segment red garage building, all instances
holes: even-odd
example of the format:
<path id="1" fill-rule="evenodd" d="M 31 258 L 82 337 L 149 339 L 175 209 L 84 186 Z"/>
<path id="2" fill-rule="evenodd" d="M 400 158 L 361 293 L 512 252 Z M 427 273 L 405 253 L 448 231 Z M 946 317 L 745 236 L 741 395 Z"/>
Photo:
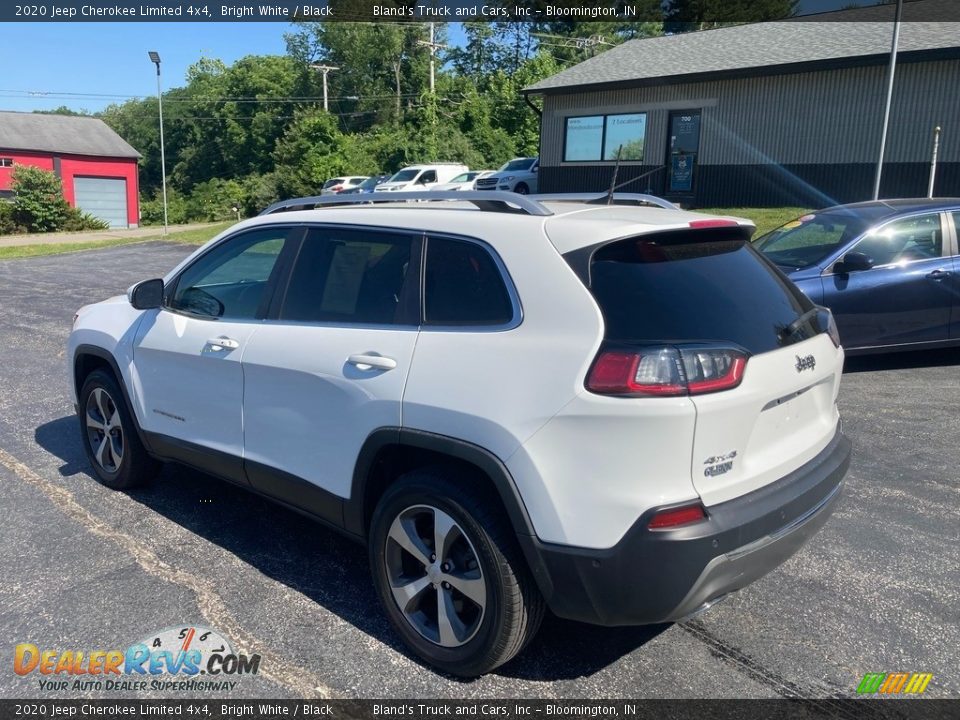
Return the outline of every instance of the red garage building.
<path id="1" fill-rule="evenodd" d="M 138 160 L 141 155 L 102 121 L 91 117 L 0 111 L 0 197 L 12 197 L 11 175 L 15 165 L 30 165 L 53 171 L 61 178 L 67 202 L 109 223 L 111 227 L 137 227 L 139 222 L 138 187 Z"/>

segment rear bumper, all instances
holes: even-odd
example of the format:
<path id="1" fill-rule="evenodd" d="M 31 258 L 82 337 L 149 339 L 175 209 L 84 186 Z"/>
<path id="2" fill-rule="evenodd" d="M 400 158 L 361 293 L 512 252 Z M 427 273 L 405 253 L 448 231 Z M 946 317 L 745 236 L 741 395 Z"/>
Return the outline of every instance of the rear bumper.
<path id="1" fill-rule="evenodd" d="M 562 617 L 601 625 L 631 625 L 673 621 L 683 618 L 770 572 L 794 554 L 828 519 L 840 495 L 851 452 L 851 442 L 838 430 L 829 445 L 811 461 L 783 478 L 749 494 L 708 508 L 708 520 L 671 531 L 649 531 L 645 526 L 659 507 L 644 513 L 616 546 L 600 551 L 539 542 L 527 537 L 525 551 L 552 612 Z"/>

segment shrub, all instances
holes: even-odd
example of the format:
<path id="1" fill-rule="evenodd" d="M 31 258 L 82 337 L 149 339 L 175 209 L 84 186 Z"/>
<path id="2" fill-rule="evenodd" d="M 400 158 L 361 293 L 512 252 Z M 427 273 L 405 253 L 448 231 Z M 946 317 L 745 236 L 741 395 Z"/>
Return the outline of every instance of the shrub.
<path id="1" fill-rule="evenodd" d="M 0 235 L 24 233 L 27 232 L 26 228 L 18 223 L 15 218 L 15 208 L 13 203 L 8 201 L 0 200 Z"/>
<path id="2" fill-rule="evenodd" d="M 13 217 L 16 223 L 24 226 L 30 232 L 47 232 L 61 229 L 67 219 L 70 208 L 63 195 L 62 181 L 52 172 L 31 166 L 17 165 L 12 174 L 12 188 L 15 193 Z"/>
<path id="3" fill-rule="evenodd" d="M 110 229 L 109 223 L 77 208 L 73 207 L 69 207 L 64 221 L 60 229 L 67 231 L 102 230 Z"/>

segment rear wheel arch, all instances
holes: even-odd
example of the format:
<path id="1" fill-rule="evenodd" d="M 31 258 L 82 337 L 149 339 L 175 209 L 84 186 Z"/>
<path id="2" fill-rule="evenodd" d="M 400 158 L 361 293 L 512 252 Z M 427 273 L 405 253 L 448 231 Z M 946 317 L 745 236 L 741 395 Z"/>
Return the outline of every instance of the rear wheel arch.
<path id="1" fill-rule="evenodd" d="M 535 533 L 522 499 L 507 468 L 494 454 L 479 446 L 459 439 L 428 432 L 391 427 L 377 429 L 367 439 L 358 456 L 351 487 L 351 500 L 345 508 L 344 522 L 347 530 L 362 537 L 366 536 L 374 509 L 383 494 L 398 477 L 416 468 L 442 465 L 455 467 L 474 478 L 502 507 L 515 533 L 520 537 L 532 537 Z"/>

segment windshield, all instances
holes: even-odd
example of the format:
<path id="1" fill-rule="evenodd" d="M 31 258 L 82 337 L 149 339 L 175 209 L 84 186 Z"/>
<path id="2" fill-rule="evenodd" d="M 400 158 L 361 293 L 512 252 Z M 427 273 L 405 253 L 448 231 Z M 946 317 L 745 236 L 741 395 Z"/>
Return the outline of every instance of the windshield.
<path id="1" fill-rule="evenodd" d="M 865 232 L 876 218 L 852 212 L 835 211 L 824 213 L 810 213 L 790 222 L 754 241 L 755 247 L 778 266 L 785 268 L 800 269 L 815 265 L 852 240 Z"/>
<path id="2" fill-rule="evenodd" d="M 499 172 L 510 171 L 524 171 L 530 169 L 537 160 L 534 158 L 522 158 L 512 160 L 503 165 L 499 170 Z"/>
<path id="3" fill-rule="evenodd" d="M 342 184 L 345 180 L 342 178 L 336 178 L 326 181 L 323 186 L 323 189 L 327 189 L 336 185 Z"/>
<path id="4" fill-rule="evenodd" d="M 467 182 L 474 179 L 479 173 L 477 172 L 466 172 L 468 173 L 463 173 L 455 177 L 448 182 L 452 183 L 460 183 Z"/>
<path id="5" fill-rule="evenodd" d="M 419 174 L 420 170 L 418 169 L 405 169 L 396 173 L 390 178 L 389 182 L 408 182 L 414 179 Z"/>

